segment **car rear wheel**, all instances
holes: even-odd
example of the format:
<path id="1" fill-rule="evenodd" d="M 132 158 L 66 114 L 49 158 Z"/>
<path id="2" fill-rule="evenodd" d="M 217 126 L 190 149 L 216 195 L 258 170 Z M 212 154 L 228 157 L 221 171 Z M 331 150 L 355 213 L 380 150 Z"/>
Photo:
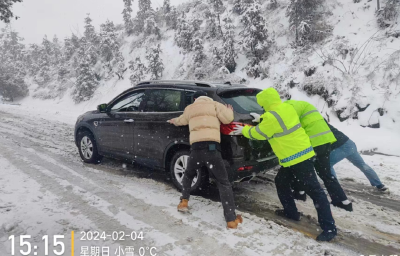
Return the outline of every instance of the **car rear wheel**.
<path id="1" fill-rule="evenodd" d="M 189 157 L 191 152 L 187 150 L 183 150 L 175 153 L 172 158 L 170 165 L 170 174 L 173 182 L 179 191 L 182 191 L 183 186 L 182 183 L 183 177 L 187 168 Z M 192 182 L 191 192 L 196 193 L 200 191 L 208 185 L 209 183 L 208 173 L 207 170 L 201 169 L 197 171 L 197 173 Z"/>
<path id="2" fill-rule="evenodd" d="M 85 163 L 92 163 L 96 164 L 101 162 L 102 156 L 98 154 L 97 145 L 93 135 L 90 131 L 83 131 L 78 133 L 78 141 L 79 153 L 82 159 Z"/>

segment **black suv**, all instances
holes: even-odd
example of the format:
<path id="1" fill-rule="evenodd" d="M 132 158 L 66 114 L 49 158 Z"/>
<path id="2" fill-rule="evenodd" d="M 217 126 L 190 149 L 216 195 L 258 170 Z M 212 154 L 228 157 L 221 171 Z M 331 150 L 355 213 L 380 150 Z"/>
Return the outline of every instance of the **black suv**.
<path id="1" fill-rule="evenodd" d="M 145 81 L 132 88 L 125 91 L 108 103 L 99 105 L 97 110 L 88 112 L 78 117 L 75 127 L 75 141 L 82 159 L 87 163 L 99 163 L 103 156 L 132 161 L 154 168 L 159 168 L 170 172 L 174 184 L 180 189 L 183 175 L 185 171 L 190 150 L 188 126 L 176 127 L 166 121 L 182 114 L 185 107 L 193 102 L 193 95 L 195 91 L 201 90 L 216 101 L 234 106 L 235 121 L 228 125 L 221 125 L 221 140 L 222 154 L 231 181 L 248 181 L 258 173 L 274 167 L 278 165 L 278 161 L 267 141 L 254 141 L 246 139 L 242 136 L 232 135 L 233 127 L 237 124 L 252 124 L 251 112 L 262 114 L 264 110 L 256 103 L 256 94 L 261 90 L 228 83 L 209 83 L 201 81 Z M 192 190 L 198 190 L 210 181 L 207 169 L 202 169 L 197 175 L 192 184 Z"/>

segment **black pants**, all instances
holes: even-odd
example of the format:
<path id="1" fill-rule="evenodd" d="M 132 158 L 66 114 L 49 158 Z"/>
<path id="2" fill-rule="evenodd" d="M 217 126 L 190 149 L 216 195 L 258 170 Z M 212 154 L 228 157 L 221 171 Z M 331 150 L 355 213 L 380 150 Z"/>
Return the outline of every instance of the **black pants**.
<path id="1" fill-rule="evenodd" d="M 216 179 L 221 201 L 224 211 L 224 215 L 227 222 L 234 221 L 236 218 L 234 197 L 231 184 L 229 181 L 228 176 L 219 148 L 219 144 L 214 142 L 201 142 L 193 144 L 190 156 L 188 160 L 188 165 L 183 178 L 183 182 L 182 199 L 189 199 L 190 195 L 191 186 L 193 179 L 196 174 L 197 170 L 199 170 L 203 167 L 206 167 L 213 175 Z M 214 145 L 210 149 L 209 145 Z M 200 145 L 203 147 L 195 147 Z"/>
<path id="2" fill-rule="evenodd" d="M 332 174 L 330 168 L 330 161 L 331 145 L 330 143 L 315 147 L 314 150 L 316 154 L 316 159 L 314 165 L 316 171 L 318 175 L 323 181 L 326 188 L 333 202 L 341 202 L 348 199 L 340 184 L 336 178 Z"/>
<path id="3" fill-rule="evenodd" d="M 334 220 L 331 213 L 330 204 L 325 193 L 324 192 L 319 183 L 316 175 L 314 171 L 314 165 L 313 161 L 309 159 L 293 166 L 284 168 L 281 168 L 275 178 L 275 182 L 277 190 L 278 196 L 284 208 L 285 213 L 288 215 L 293 215 L 298 213 L 298 212 L 293 195 L 291 185 L 294 184 L 298 188 L 307 193 L 313 201 L 318 214 L 318 220 L 322 230 L 327 231 L 336 229 Z"/>

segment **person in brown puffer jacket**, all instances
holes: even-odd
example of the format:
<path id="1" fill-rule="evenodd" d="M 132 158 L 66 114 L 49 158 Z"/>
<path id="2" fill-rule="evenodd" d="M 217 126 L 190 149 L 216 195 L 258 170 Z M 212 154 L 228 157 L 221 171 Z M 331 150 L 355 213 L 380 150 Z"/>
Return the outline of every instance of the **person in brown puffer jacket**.
<path id="1" fill-rule="evenodd" d="M 235 210 L 235 205 L 232 188 L 228 178 L 228 176 L 221 154 L 221 148 L 220 143 L 221 139 L 220 132 L 220 123 L 227 124 L 232 122 L 234 118 L 233 109 L 231 105 L 224 105 L 206 96 L 207 94 L 203 91 L 197 91 L 194 95 L 194 103 L 186 107 L 182 115 L 174 119 L 169 120 L 168 122 L 177 126 L 182 126 L 189 125 L 190 135 L 191 153 L 188 161 L 187 168 L 182 181 L 183 185 L 181 201 L 178 207 L 178 211 L 184 212 L 188 211 L 188 202 L 190 195 L 192 181 L 198 170 L 205 166 L 215 176 L 217 183 L 227 225 L 227 228 L 236 229 L 239 223 L 243 223 L 241 215 L 236 215 Z"/>

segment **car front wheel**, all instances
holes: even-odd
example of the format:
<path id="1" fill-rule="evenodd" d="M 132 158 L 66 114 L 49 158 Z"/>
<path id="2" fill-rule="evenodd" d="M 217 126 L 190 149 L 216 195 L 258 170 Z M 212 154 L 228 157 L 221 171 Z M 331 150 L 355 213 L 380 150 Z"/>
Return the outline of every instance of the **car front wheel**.
<path id="1" fill-rule="evenodd" d="M 78 141 L 79 153 L 82 159 L 85 163 L 94 163 L 96 164 L 101 162 L 102 156 L 98 154 L 97 145 L 93 135 L 90 131 L 83 131 L 78 134 Z"/>
<path id="2" fill-rule="evenodd" d="M 182 191 L 183 187 L 182 183 L 184 175 L 186 171 L 190 154 L 190 151 L 186 150 L 182 150 L 175 153 L 172 159 L 170 166 L 170 174 L 173 182 L 179 191 Z M 208 172 L 204 169 L 197 170 L 197 172 L 192 182 L 191 187 L 191 193 L 198 193 L 209 184 Z"/>

